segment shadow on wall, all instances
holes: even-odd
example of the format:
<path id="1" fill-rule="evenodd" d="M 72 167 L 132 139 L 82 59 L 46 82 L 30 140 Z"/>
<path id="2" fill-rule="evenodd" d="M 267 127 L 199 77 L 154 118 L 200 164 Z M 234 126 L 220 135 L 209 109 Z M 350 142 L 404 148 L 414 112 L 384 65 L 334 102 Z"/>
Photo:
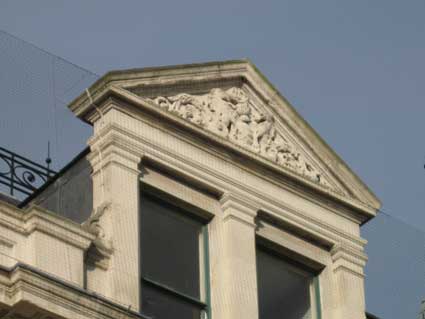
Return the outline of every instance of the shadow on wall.
<path id="1" fill-rule="evenodd" d="M 35 204 L 68 218 L 77 223 L 82 223 L 90 217 L 93 209 L 93 187 L 91 175 L 93 169 L 85 156 L 90 152 L 88 147 L 79 154 L 67 165 L 51 180 L 19 205 L 22 207 L 28 204 Z"/>

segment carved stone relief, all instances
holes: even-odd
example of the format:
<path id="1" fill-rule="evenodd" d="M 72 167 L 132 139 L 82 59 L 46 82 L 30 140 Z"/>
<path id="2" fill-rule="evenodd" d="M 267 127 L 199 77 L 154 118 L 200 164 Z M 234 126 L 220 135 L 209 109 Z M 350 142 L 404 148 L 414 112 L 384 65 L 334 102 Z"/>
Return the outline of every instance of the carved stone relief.
<path id="1" fill-rule="evenodd" d="M 111 208 L 111 204 L 108 202 L 102 204 L 94 210 L 92 212 L 91 217 L 87 221 L 82 224 L 84 228 L 88 230 L 91 233 L 96 236 L 92 246 L 88 250 L 86 253 L 87 263 L 89 266 L 96 265 L 106 270 L 108 269 L 109 265 L 109 260 L 113 252 L 112 241 L 110 235 L 106 233 L 104 227 L 102 227 L 101 220 L 105 214 L 107 210 Z"/>
<path id="2" fill-rule="evenodd" d="M 233 87 L 226 90 L 215 88 L 211 89 L 209 93 L 201 95 L 194 95 L 183 93 L 167 97 L 159 96 L 149 100 L 161 108 L 210 131 L 276 163 L 306 177 L 315 182 L 327 187 L 330 187 L 318 171 L 310 164 L 306 160 L 293 144 L 283 137 L 281 133 L 276 130 L 273 117 L 260 111 L 253 106 L 245 92 L 241 88 Z"/>

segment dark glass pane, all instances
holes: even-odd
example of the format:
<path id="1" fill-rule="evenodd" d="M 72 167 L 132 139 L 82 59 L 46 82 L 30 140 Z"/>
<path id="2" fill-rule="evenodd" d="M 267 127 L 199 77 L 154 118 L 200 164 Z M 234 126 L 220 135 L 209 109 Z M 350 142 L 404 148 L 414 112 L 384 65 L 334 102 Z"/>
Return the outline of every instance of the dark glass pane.
<path id="1" fill-rule="evenodd" d="M 147 284 L 142 286 L 142 313 L 155 319 L 200 319 L 201 315 L 202 307 L 188 302 L 175 296 L 170 294 L 150 285 Z"/>
<path id="2" fill-rule="evenodd" d="M 166 286 L 168 286 L 181 293 L 189 295 L 200 300 L 200 247 L 199 242 L 203 225 L 202 223 L 184 216 L 188 212 L 183 212 L 179 209 L 166 203 L 148 196 L 143 196 L 141 203 L 141 257 L 142 276 Z"/>
<path id="3" fill-rule="evenodd" d="M 310 297 L 310 285 L 312 278 L 298 272 L 290 265 L 280 258 L 272 254 L 261 249 L 257 249 L 257 263 L 258 291 L 260 319 L 308 319 L 312 318 L 311 314 Z"/>

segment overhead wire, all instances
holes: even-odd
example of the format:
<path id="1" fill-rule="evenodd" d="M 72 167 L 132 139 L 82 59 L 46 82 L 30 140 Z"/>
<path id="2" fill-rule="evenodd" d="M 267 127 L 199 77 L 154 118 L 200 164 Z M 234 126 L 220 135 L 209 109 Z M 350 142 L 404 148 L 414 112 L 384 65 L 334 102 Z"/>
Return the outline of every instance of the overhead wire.
<path id="1" fill-rule="evenodd" d="M 32 43 L 8 32 L 4 30 L 0 29 L 0 33 L 2 33 L 6 34 L 6 35 L 33 47 L 48 55 L 53 56 L 54 56 L 58 59 L 66 63 L 71 65 L 76 68 L 89 73 L 96 76 L 100 76 L 94 72 L 76 64 L 62 57 L 48 51 Z"/>

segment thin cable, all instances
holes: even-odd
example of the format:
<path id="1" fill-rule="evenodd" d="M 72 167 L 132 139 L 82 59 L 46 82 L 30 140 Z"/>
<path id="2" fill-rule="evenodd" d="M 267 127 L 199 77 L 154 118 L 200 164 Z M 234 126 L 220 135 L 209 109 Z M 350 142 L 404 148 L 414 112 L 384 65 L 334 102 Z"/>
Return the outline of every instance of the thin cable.
<path id="1" fill-rule="evenodd" d="M 368 207 L 390 218 L 394 219 L 394 220 L 412 228 L 420 232 L 425 233 L 425 230 L 411 224 L 387 212 L 380 208 L 373 207 L 373 206 L 358 199 L 357 199 L 359 202 Z"/>
<path id="2" fill-rule="evenodd" d="M 57 102 L 56 87 L 55 68 L 56 64 L 54 58 L 52 61 L 52 83 L 53 103 L 53 113 L 54 123 L 55 141 L 56 155 L 57 157 L 59 152 L 59 148 L 58 135 L 59 135 L 57 121 L 58 123 L 57 108 Z"/>
<path id="3" fill-rule="evenodd" d="M 379 213 L 380 213 L 390 218 L 391 218 L 397 222 L 400 223 L 404 224 L 404 225 L 412 228 L 415 229 L 415 230 L 425 234 L 425 230 L 422 229 L 403 220 L 399 218 L 380 209 L 378 209 Z"/>
<path id="4" fill-rule="evenodd" d="M 101 204 L 103 204 L 105 199 L 105 193 L 104 186 L 105 188 L 104 178 L 103 165 L 103 161 L 101 149 L 100 144 L 97 149 L 98 153 L 99 151 L 100 163 L 101 184 L 102 194 L 102 199 Z M 103 114 L 96 104 L 94 102 L 88 88 L 87 87 L 85 91 L 88 97 L 91 104 L 92 105 L 93 105 L 95 109 L 100 116 L 101 122 L 100 122 L 102 126 L 104 123 Z"/>
<path id="5" fill-rule="evenodd" d="M 74 63 L 61 57 L 49 52 L 42 48 L 28 41 L 18 37 L 10 33 L 3 30 L 0 30 L 0 32 L 5 34 L 17 40 L 27 44 L 39 50 L 48 55 L 50 55 L 54 56 L 60 60 L 69 64 L 81 70 L 93 74 L 91 75 L 99 76 L 99 75 L 93 72 Z"/>
<path id="6" fill-rule="evenodd" d="M 83 76 L 68 88 L 65 89 L 63 93 L 63 95 L 65 95 L 72 90 L 87 77 L 88 74 L 87 73 L 83 73 Z M 67 103 L 63 102 L 66 104 L 69 104 Z M 98 77 L 97 74 L 96 76 Z"/>
<path id="7" fill-rule="evenodd" d="M 4 30 L 0 30 L 0 32 L 15 39 L 33 47 L 41 51 L 46 54 L 54 57 L 75 67 L 76 68 L 86 72 L 97 77 L 100 77 L 97 73 L 80 66 L 64 58 L 54 54 L 30 42 L 12 34 Z M 412 227 L 422 232 L 425 232 L 416 226 L 412 225 L 407 222 L 384 211 L 361 201 L 365 205 L 387 216 L 397 220 L 408 226 Z M 98 113 L 103 120 L 103 115 L 97 106 L 93 103 L 90 92 L 86 88 L 86 92 L 88 96 L 90 101 L 93 105 Z M 65 93 L 69 92 L 72 89 L 79 83 L 88 75 L 84 74 L 82 78 L 74 83 L 70 88 L 66 89 Z M 56 110 L 56 100 L 66 105 L 67 103 L 57 97 L 54 91 L 54 106 Z M 56 147 L 58 147 L 58 131 L 57 124 L 55 121 L 56 143 Z M 55 90 L 55 80 L 53 77 L 53 90 Z M 99 149 L 100 158 L 101 157 L 101 153 Z"/>

